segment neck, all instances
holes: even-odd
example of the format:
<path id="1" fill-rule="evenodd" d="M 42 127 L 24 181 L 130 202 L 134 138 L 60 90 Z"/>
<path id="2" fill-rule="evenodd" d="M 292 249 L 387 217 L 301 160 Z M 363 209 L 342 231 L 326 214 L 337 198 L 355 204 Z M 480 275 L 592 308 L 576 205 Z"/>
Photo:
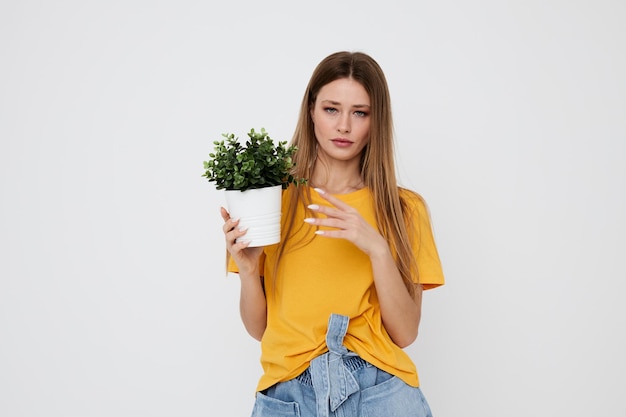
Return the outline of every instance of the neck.
<path id="1" fill-rule="evenodd" d="M 360 173 L 360 167 L 356 164 L 352 163 L 346 164 L 332 164 L 332 166 L 322 162 L 318 159 L 313 170 L 312 176 L 309 180 L 309 185 L 313 187 L 320 188 L 331 194 L 345 194 L 356 191 L 364 187 L 364 183 Z"/>

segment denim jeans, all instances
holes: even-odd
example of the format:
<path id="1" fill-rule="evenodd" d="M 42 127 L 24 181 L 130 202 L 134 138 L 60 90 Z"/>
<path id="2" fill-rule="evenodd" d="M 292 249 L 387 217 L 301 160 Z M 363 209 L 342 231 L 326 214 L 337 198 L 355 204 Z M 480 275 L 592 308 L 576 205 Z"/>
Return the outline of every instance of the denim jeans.
<path id="1" fill-rule="evenodd" d="M 341 315 L 332 314 L 329 320 L 326 341 L 329 351 L 314 359 L 306 370 L 299 376 L 291 380 L 279 383 L 262 392 L 257 392 L 252 417 L 405 417 L 432 417 L 428 403 L 419 388 L 411 387 L 398 378 L 370 364 L 343 346 L 343 339 L 347 330 L 349 318 Z"/>

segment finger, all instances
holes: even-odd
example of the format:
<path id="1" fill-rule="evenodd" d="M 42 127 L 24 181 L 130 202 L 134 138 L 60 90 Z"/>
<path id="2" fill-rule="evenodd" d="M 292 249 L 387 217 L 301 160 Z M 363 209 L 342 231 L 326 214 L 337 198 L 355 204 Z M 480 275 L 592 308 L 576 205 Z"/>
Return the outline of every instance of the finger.
<path id="1" fill-rule="evenodd" d="M 340 239 L 348 239 L 348 233 L 344 230 L 318 230 L 314 232 L 316 233 L 314 234 L 322 236 L 324 237 Z"/>
<path id="2" fill-rule="evenodd" d="M 327 206 L 312 204 L 307 207 L 312 211 L 318 213 L 325 216 L 319 218 L 330 218 L 339 219 L 345 221 L 349 221 L 351 217 L 358 213 L 356 211 L 352 211 L 352 209 L 349 205 L 347 210 L 341 210 L 337 208 L 331 206 Z"/>
<path id="3" fill-rule="evenodd" d="M 337 218 L 341 218 L 342 217 L 344 213 L 337 209 L 333 207 L 329 206 L 321 206 L 316 204 L 312 204 L 307 206 L 311 211 L 321 214 L 325 215 L 327 217 Z"/>
<path id="4" fill-rule="evenodd" d="M 344 220 L 333 218 L 305 218 L 304 221 L 309 224 L 318 226 L 345 230 L 347 228 L 347 224 Z"/>
<path id="5" fill-rule="evenodd" d="M 234 229 L 237 225 L 240 219 L 232 219 L 230 216 L 229 212 L 223 207 L 221 207 L 220 210 L 221 215 L 225 223 L 223 227 L 224 234 Z"/>
<path id="6" fill-rule="evenodd" d="M 252 241 L 246 240 L 239 240 L 233 245 L 236 246 L 237 250 L 242 251 L 248 247 L 251 242 Z"/>
<path id="7" fill-rule="evenodd" d="M 223 207 L 220 207 L 220 213 L 224 221 L 226 221 L 230 219 L 230 215 L 228 211 Z"/>
<path id="8" fill-rule="evenodd" d="M 247 228 L 233 228 L 233 229 L 227 232 L 226 233 L 226 240 L 229 245 L 234 245 L 243 241 L 241 238 L 243 236 L 247 233 Z"/>
<path id="9" fill-rule="evenodd" d="M 241 257 L 245 257 L 245 253 L 247 249 L 250 244 L 250 241 L 245 240 L 241 240 L 236 242 L 232 242 L 227 248 L 228 251 L 235 260 L 236 263 L 243 258 Z"/>
<path id="10" fill-rule="evenodd" d="M 228 219 L 224 224 L 223 228 L 223 232 L 226 233 L 233 231 L 238 224 L 239 223 L 239 219 Z"/>
<path id="11" fill-rule="evenodd" d="M 318 188 L 314 188 L 322 198 L 323 198 L 337 208 L 343 211 L 351 211 L 353 208 L 349 205 L 338 198 L 326 192 L 322 189 Z"/>

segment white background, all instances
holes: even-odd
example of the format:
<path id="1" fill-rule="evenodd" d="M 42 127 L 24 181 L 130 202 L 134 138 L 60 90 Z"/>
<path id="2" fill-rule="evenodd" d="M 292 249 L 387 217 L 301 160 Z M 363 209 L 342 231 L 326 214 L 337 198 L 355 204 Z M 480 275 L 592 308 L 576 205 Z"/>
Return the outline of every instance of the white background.
<path id="1" fill-rule="evenodd" d="M 58 1 L 1 2 L 0 6 L 0 416 L 248 416 L 260 370 L 258 344 L 246 335 L 238 315 L 238 281 L 224 276 L 224 249 L 218 211 L 224 197 L 201 177 L 202 163 L 224 131 L 243 136 L 251 127 L 265 127 L 274 139 L 290 140 L 304 88 L 315 65 L 329 53 L 344 49 L 369 52 L 385 70 L 391 88 L 398 141 L 398 171 L 403 184 L 420 192 L 428 201 L 448 285 L 426 293 L 419 340 L 407 349 L 418 365 L 423 389 L 436 416 L 624 416 L 626 310 L 624 306 L 626 207 L 626 2 L 614 1 L 343 1 Z"/>

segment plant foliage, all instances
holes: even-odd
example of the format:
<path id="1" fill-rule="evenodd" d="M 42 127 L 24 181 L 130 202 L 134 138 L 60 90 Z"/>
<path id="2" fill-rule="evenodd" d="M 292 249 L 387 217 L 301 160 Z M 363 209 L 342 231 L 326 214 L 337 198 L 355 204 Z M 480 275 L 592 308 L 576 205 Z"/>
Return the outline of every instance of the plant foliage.
<path id="1" fill-rule="evenodd" d="M 243 146 L 232 132 L 221 134 L 226 140 L 214 141 L 215 151 L 209 154 L 210 159 L 204 162 L 204 172 L 202 176 L 207 178 L 209 182 L 214 182 L 217 189 L 236 190 L 244 191 L 248 189 L 261 188 L 280 185 L 285 189 L 291 183 L 297 184 L 305 181 L 296 179 L 290 174 L 294 164 L 291 158 L 296 150 L 294 145 L 287 147 L 287 141 L 274 142 L 263 127 L 259 133 L 252 128 L 248 134 L 249 138 Z"/>

